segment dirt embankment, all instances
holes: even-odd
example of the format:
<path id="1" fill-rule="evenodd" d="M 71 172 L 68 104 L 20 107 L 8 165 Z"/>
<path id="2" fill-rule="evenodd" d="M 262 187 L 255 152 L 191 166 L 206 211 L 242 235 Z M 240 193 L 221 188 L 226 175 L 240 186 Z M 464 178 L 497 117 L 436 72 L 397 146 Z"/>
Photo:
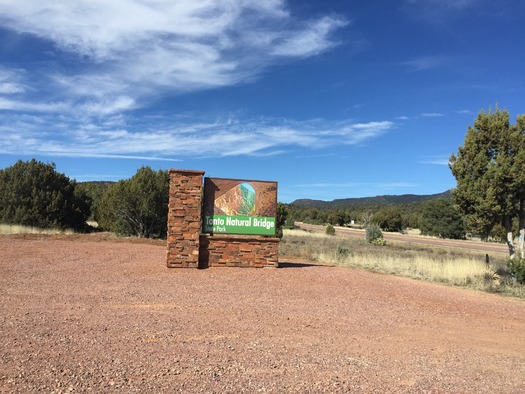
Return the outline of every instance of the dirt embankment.
<path id="1" fill-rule="evenodd" d="M 522 393 L 525 389 L 525 302 L 499 296 L 348 269 L 289 263 L 280 269 L 234 269 L 182 270 L 165 268 L 165 246 L 161 243 L 104 240 L 89 236 L 0 236 L 0 392 L 184 392 L 223 393 L 286 392 L 309 393 L 360 392 L 472 392 Z"/>

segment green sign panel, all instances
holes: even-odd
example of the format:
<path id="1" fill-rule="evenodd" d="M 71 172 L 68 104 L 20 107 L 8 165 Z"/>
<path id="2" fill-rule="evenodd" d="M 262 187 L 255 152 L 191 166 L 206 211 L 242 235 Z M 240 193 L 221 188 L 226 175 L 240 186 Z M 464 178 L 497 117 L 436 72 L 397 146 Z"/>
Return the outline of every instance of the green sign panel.
<path id="1" fill-rule="evenodd" d="M 228 216 L 226 215 L 216 215 L 212 216 L 204 216 L 204 232 L 209 233 L 242 234 L 265 235 L 275 235 L 275 217 Z"/>
<path id="2" fill-rule="evenodd" d="M 277 183 L 273 182 L 214 178 L 205 178 L 204 189 L 204 199 L 203 232 L 213 234 L 237 234 L 274 236 L 276 231 Z"/>

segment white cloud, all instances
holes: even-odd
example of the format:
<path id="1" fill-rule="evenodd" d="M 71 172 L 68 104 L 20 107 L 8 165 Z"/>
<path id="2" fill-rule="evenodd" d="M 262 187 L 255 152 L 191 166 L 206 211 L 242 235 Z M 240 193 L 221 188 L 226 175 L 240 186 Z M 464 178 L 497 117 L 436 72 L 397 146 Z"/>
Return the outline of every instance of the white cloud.
<path id="1" fill-rule="evenodd" d="M 144 2 L 139 0 L 95 0 L 57 1 L 24 0 L 10 1 L 0 0 L 0 22 L 4 28 L 30 35 L 53 45 L 56 61 L 60 64 L 60 56 L 68 54 L 68 61 L 60 68 L 39 70 L 38 83 L 46 85 L 39 93 L 48 97 L 50 92 L 60 101 L 74 102 L 72 109 L 96 111 L 103 115 L 141 106 L 143 96 L 169 92 L 178 93 L 232 85 L 252 80 L 269 66 L 283 60 L 317 55 L 337 44 L 333 37 L 334 33 L 346 24 L 343 18 L 333 16 L 304 21 L 295 19 L 288 9 L 284 0 L 189 0 Z M 28 72 L 20 82 L 2 81 L 0 69 L 0 93 L 24 93 L 24 86 L 37 85 Z M 26 101 L 35 102 L 35 93 L 25 96 Z M 125 104 L 122 97 L 130 98 Z M 68 67 L 74 62 L 75 68 Z M 27 109 L 30 105 L 21 105 Z"/>
<path id="2" fill-rule="evenodd" d="M 23 77 L 23 72 L 19 70 L 10 70 L 6 68 L 0 66 L 0 95 L 11 95 L 25 92 L 28 88 L 22 83 Z"/>
<path id="3" fill-rule="evenodd" d="M 421 163 L 426 164 L 436 165 L 443 166 L 448 166 L 449 162 L 449 157 L 451 156 L 431 156 L 421 161 Z"/>
<path id="4" fill-rule="evenodd" d="M 315 55 L 335 45 L 336 44 L 328 39 L 331 32 L 336 28 L 342 27 L 347 24 L 344 20 L 337 18 L 326 17 L 309 25 L 307 31 L 299 31 L 289 35 L 273 49 L 272 54 L 279 56 L 300 57 Z"/>
<path id="5" fill-rule="evenodd" d="M 14 110 L 18 111 L 41 112 L 59 112 L 64 111 L 70 109 L 70 106 L 66 103 L 62 102 L 40 103 L 34 103 L 30 102 L 7 99 L 0 97 L 0 110 Z"/>
<path id="6" fill-rule="evenodd" d="M 457 114 L 472 115 L 473 113 L 473 112 L 467 109 L 460 109 L 462 110 L 457 110 L 456 112 Z"/>
<path id="7" fill-rule="evenodd" d="M 351 144 L 357 144 L 369 139 L 374 138 L 378 136 L 383 134 L 394 127 L 393 123 L 389 121 L 384 121 L 380 122 L 375 122 L 361 123 L 347 126 L 344 129 L 346 136 L 346 143 Z"/>
<path id="8" fill-rule="evenodd" d="M 106 115 L 113 114 L 113 113 L 125 111 L 135 108 L 136 104 L 134 99 L 130 97 L 124 96 L 120 96 L 111 100 L 107 100 L 103 99 L 99 101 L 95 101 L 85 102 L 77 108 L 80 111 L 87 114 Z"/>
<path id="9" fill-rule="evenodd" d="M 445 116 L 441 113 L 433 112 L 431 113 L 422 113 L 421 116 L 424 117 L 441 117 Z"/>
<path id="10" fill-rule="evenodd" d="M 412 116 L 408 116 L 402 115 L 404 116 L 398 116 L 394 118 L 395 120 L 402 121 L 417 120 L 423 118 L 434 118 L 443 117 L 446 115 L 445 114 L 438 112 L 427 112 Z"/>
<path id="11" fill-rule="evenodd" d="M 177 122 L 176 117 L 168 119 L 148 119 L 146 125 L 129 120 L 133 127 L 126 126 L 126 119 L 115 119 L 106 125 L 90 122 L 89 118 L 84 122 L 80 122 L 75 118 L 68 118 L 61 114 L 49 114 L 38 116 L 38 123 L 33 123 L 33 118 L 28 118 L 22 115 L 12 115 L 7 117 L 7 122 L 0 126 L 0 152 L 8 154 L 34 154 L 52 156 L 91 157 L 145 157 L 171 159 L 188 157 L 259 156 L 273 155 L 300 148 L 314 149 L 344 144 L 355 145 L 377 137 L 393 129 L 395 125 L 389 121 L 364 123 L 340 122 L 330 122 L 318 119 L 309 121 L 295 121 L 269 118 L 260 120 L 232 121 L 231 116 L 224 121 L 203 122 L 194 124 Z M 41 130 L 53 130 L 44 133 Z"/>
<path id="12" fill-rule="evenodd" d="M 5 82 L 1 83 L 0 81 L 0 94 L 9 94 L 20 93 L 24 92 L 25 89 L 19 85 L 18 85 L 14 83 Z"/>

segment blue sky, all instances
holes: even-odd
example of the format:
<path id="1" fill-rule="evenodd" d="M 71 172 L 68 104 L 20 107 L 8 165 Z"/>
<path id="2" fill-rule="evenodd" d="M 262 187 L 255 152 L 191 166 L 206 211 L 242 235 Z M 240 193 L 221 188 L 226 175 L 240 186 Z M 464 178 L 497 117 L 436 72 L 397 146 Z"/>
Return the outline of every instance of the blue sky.
<path id="1" fill-rule="evenodd" d="M 408 193 L 423 194 L 439 193 L 456 186 L 447 164 L 449 156 L 463 143 L 464 135 L 480 111 L 498 105 L 510 112 L 513 124 L 517 115 L 525 112 L 525 2 L 521 0 L 407 0 L 391 1 L 172 0 L 78 0 L 74 1 L 0 0 L 0 169 L 30 158 L 56 163 L 57 170 L 78 181 L 128 179 L 144 164 L 155 169 L 179 168 L 205 170 L 206 176 L 279 181 L 279 201 L 290 202 L 298 198 L 329 199 Z"/>

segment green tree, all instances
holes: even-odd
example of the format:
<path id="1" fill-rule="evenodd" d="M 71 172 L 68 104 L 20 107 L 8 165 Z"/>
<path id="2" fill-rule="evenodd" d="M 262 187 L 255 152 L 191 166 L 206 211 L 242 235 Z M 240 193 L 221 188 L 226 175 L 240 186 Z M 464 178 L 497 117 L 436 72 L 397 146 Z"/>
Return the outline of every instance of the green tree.
<path id="1" fill-rule="evenodd" d="M 338 226 L 344 226 L 347 220 L 347 216 L 345 212 L 339 209 L 334 209 L 334 210 L 330 212 L 327 216 L 327 222 L 330 224 Z"/>
<path id="2" fill-rule="evenodd" d="M 167 171 L 154 171 L 149 167 L 141 167 L 133 177 L 128 180 L 122 180 L 113 185 L 104 195 L 101 200 L 96 213 L 96 219 L 101 228 L 121 234 L 142 237 L 166 237 L 167 229 L 167 216 L 169 193 L 169 175 Z"/>
<path id="3" fill-rule="evenodd" d="M 335 228 L 332 226 L 334 225 L 328 224 L 326 228 L 325 232 L 327 235 L 334 236 L 335 234 Z"/>
<path id="4" fill-rule="evenodd" d="M 511 273 L 519 284 L 525 284 L 525 259 L 522 257 L 517 258 L 509 259 L 507 264 Z"/>
<path id="5" fill-rule="evenodd" d="M 407 210 L 402 216 L 403 220 L 403 228 L 419 228 L 421 216 L 421 213 L 416 211 Z"/>
<path id="6" fill-rule="evenodd" d="M 400 208 L 392 205 L 382 208 L 376 213 L 373 215 L 372 222 L 378 225 L 384 231 L 394 232 L 402 230 L 403 220 Z"/>
<path id="7" fill-rule="evenodd" d="M 289 211 L 286 205 L 282 203 L 278 203 L 277 208 L 277 216 L 276 231 L 276 235 L 279 239 L 283 237 L 283 229 L 287 221 Z"/>
<path id="8" fill-rule="evenodd" d="M 518 215 L 519 225 L 518 229 L 519 237 L 519 248 L 521 257 L 525 258 L 524 248 L 525 246 L 525 114 L 521 114 L 523 115 L 517 116 L 516 123 L 513 127 L 513 136 L 514 134 L 513 142 L 517 144 L 517 151 L 514 166 L 514 170 L 513 175 L 515 176 L 514 187 L 514 192 L 517 197 L 516 199 L 519 200 Z"/>
<path id="9" fill-rule="evenodd" d="M 437 236 L 442 238 L 459 239 L 465 239 L 465 230 L 462 216 L 458 210 L 454 205 L 452 200 L 448 198 L 442 198 L 427 202 L 422 214 L 419 228 L 422 234 L 425 235 Z"/>
<path id="10" fill-rule="evenodd" d="M 89 220 L 95 220 L 95 213 L 100 202 L 104 194 L 114 183 L 110 181 L 88 181 L 86 182 L 79 182 L 76 186 L 78 190 L 86 195 L 90 198 L 91 202 L 91 215 Z"/>
<path id="11" fill-rule="evenodd" d="M 459 146 L 459 152 L 450 156 L 450 168 L 457 181 L 457 186 L 453 193 L 454 200 L 465 215 L 468 228 L 485 238 L 489 236 L 495 225 L 500 224 L 504 226 L 507 236 L 507 243 L 511 257 L 515 254 L 514 248 L 512 222 L 513 217 L 519 217 L 520 250 L 523 255 L 523 237 L 525 233 L 525 115 L 518 116 L 516 125 L 510 125 L 510 117 L 507 111 L 497 109 L 487 113 L 482 111 L 474 122 L 474 126 L 469 126 L 463 146 Z"/>
<path id="12" fill-rule="evenodd" d="M 45 228 L 51 227 L 70 228 L 83 231 L 86 227 L 86 221 L 90 213 L 90 200 L 85 194 L 78 190 L 76 182 L 71 180 L 63 174 L 56 172 L 54 163 L 46 164 L 33 159 L 26 162 L 20 160 L 12 166 L 0 171 L 0 222 L 11 224 L 17 224 Z"/>

